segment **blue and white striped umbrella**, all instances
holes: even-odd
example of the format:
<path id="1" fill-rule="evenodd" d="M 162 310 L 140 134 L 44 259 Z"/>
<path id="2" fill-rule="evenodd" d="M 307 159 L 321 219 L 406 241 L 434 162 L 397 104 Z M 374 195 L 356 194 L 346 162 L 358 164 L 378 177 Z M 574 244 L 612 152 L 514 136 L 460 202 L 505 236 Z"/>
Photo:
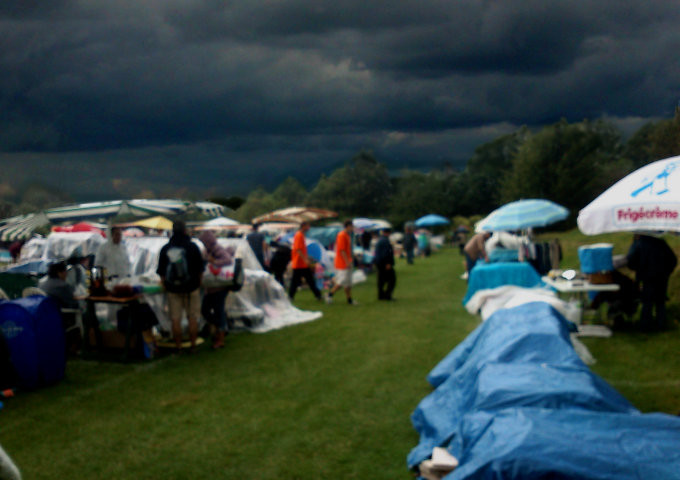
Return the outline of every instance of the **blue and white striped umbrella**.
<path id="1" fill-rule="evenodd" d="M 495 210 L 485 218 L 476 224 L 475 231 L 513 231 L 526 229 L 532 227 L 539 227 L 546 226 L 564 219 L 569 215 L 569 211 L 564 207 L 551 201 L 542 199 L 527 199 L 509 203 Z"/>

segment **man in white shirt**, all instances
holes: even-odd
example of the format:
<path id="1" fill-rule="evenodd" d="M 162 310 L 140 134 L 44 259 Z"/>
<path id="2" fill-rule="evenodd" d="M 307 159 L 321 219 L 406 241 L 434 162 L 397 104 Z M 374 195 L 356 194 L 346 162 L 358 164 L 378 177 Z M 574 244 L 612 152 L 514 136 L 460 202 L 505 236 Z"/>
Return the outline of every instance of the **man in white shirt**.
<path id="1" fill-rule="evenodd" d="M 105 268 L 107 277 L 115 283 L 131 275 L 131 266 L 127 251 L 125 246 L 122 242 L 122 230 L 118 227 L 112 227 L 109 240 L 105 243 L 101 245 L 96 254 L 95 261 L 95 266 L 101 266 Z"/>

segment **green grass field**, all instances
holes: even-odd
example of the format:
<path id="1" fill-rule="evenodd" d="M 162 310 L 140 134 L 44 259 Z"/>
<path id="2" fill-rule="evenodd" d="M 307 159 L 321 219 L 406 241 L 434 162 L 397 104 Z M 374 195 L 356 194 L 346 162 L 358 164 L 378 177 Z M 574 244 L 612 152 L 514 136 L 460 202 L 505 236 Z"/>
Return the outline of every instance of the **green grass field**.
<path id="1" fill-rule="evenodd" d="M 0 413 L 0 442 L 28 479 L 161 479 L 226 478 L 277 479 L 344 478 L 368 479 L 411 478 L 404 459 L 419 439 L 408 418 L 420 400 L 431 391 L 424 378 L 430 369 L 478 325 L 479 319 L 465 312 L 461 303 L 467 285 L 459 278 L 463 270 L 462 258 L 455 249 L 446 249 L 409 267 L 402 259 L 397 266 L 396 302 L 386 303 L 375 301 L 375 275 L 354 289 L 358 307 L 346 306 L 339 291 L 335 305 L 318 304 L 307 290 L 296 296 L 296 306 L 325 312 L 320 320 L 264 334 L 241 333 L 227 337 L 227 348 L 216 352 L 205 349 L 193 356 L 163 357 L 144 363 L 123 364 L 80 360 L 69 360 L 66 379 L 58 385 L 12 398 Z M 676 328 L 660 334 L 625 333 L 606 339 L 587 339 L 587 344 L 598 361 L 592 368 L 643 411 L 680 412 L 680 334 Z M 580 236 L 572 232 L 560 235 L 566 254 L 563 266 L 579 266 L 569 250 Z"/>

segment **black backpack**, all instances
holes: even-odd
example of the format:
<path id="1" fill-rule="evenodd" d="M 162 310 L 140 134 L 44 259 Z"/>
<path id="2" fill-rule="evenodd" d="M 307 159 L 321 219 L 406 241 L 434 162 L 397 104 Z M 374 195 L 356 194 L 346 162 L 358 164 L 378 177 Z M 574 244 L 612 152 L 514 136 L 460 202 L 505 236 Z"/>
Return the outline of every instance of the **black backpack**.
<path id="1" fill-rule="evenodd" d="M 180 246 L 171 246 L 166 253 L 168 259 L 168 263 L 166 268 L 165 283 L 175 288 L 172 288 L 180 290 L 187 288 L 191 282 L 191 278 L 189 272 L 187 258 L 187 253 L 185 248 Z"/>

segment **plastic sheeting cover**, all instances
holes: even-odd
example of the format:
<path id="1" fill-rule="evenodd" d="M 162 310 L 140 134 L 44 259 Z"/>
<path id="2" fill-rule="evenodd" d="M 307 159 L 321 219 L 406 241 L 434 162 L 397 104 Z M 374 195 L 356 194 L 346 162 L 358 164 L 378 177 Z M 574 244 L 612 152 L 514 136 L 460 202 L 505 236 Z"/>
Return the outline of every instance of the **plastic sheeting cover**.
<path id="1" fill-rule="evenodd" d="M 294 307 L 281 287 L 273 278 L 263 270 L 247 241 L 241 238 L 218 238 L 219 245 L 234 249 L 236 258 L 242 258 L 246 283 L 240 291 L 229 293 L 227 300 L 227 313 L 231 318 L 244 320 L 244 325 L 251 331 L 264 332 L 285 326 L 317 319 L 323 316 L 321 312 L 303 311 Z M 160 250 L 169 241 L 167 237 L 149 237 L 125 238 L 123 242 L 130 258 L 132 277 L 129 283 L 157 285 L 160 280 L 156 272 Z M 84 255 L 95 253 L 99 245 L 105 241 L 97 233 L 51 233 L 46 242 L 46 248 L 40 253 L 44 260 L 67 257 L 79 246 Z M 170 332 L 170 322 L 167 316 L 166 304 L 164 295 L 147 295 L 146 299 L 156 314 L 161 330 Z M 194 243 L 203 251 L 203 244 L 195 238 Z"/>
<path id="2" fill-rule="evenodd" d="M 637 415 L 568 409 L 513 408 L 495 412 L 476 412 L 463 417 L 454 441 L 448 450 L 460 460 L 460 466 L 444 479 L 449 480 L 478 479 L 482 478 L 529 479 L 639 480 L 643 479 L 664 480 L 677 479 L 680 471 L 680 418 L 663 414 L 641 414 Z"/>
<path id="3" fill-rule="evenodd" d="M 235 320 L 241 320 L 245 328 L 253 332 L 261 333 L 291 325 L 316 320 L 322 316 L 321 312 L 300 310 L 292 305 L 285 291 L 272 276 L 263 270 L 248 243 L 245 239 L 218 238 L 219 245 L 235 249 L 235 258 L 241 258 L 244 266 L 245 281 L 241 290 L 229 293 L 226 304 L 228 317 Z M 130 238 L 126 241 L 135 273 L 143 271 L 142 278 L 158 280 L 155 270 L 161 248 L 167 243 L 168 239 L 163 237 Z M 170 322 L 167 316 L 164 295 L 153 295 L 146 298 L 156 314 L 162 331 L 170 331 Z M 202 242 L 194 240 L 199 247 L 203 249 Z"/>
<path id="4" fill-rule="evenodd" d="M 80 254 L 84 256 L 96 253 L 100 245 L 107 241 L 99 234 L 92 232 L 74 232 L 70 233 L 54 232 L 47 237 L 47 241 L 42 259 L 64 259 L 70 257 L 79 246 Z"/>

